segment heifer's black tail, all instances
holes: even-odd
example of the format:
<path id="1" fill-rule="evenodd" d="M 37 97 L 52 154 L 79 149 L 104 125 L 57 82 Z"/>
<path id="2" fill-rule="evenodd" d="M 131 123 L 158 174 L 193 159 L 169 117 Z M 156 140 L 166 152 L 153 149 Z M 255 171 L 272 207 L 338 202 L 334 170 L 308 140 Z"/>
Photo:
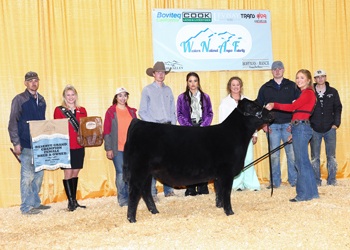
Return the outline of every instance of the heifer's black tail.
<path id="1" fill-rule="evenodd" d="M 131 154 L 130 147 L 130 135 L 133 128 L 133 125 L 139 121 L 137 118 L 134 118 L 131 122 L 128 129 L 127 135 L 127 139 L 124 147 L 123 162 L 123 178 L 124 182 L 129 182 L 130 180 L 130 171 L 129 166 L 130 152 Z"/>

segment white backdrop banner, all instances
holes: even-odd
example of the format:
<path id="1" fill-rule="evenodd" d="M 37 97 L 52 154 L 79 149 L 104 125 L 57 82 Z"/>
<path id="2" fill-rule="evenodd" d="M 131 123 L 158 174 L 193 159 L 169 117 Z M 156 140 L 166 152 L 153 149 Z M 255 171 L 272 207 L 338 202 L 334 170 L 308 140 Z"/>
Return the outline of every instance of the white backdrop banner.
<path id="1" fill-rule="evenodd" d="M 269 10 L 202 10 L 180 9 L 152 9 L 153 44 L 154 62 L 161 61 L 165 63 L 167 69 L 171 68 L 174 71 L 208 71 L 231 70 L 263 70 L 270 69 L 273 61 L 271 35 L 271 16 Z"/>

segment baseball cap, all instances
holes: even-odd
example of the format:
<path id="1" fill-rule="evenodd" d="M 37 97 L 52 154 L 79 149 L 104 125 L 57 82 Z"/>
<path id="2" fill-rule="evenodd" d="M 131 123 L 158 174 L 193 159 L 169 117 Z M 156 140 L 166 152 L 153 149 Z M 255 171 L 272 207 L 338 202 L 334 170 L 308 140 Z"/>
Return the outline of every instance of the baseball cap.
<path id="1" fill-rule="evenodd" d="M 38 74 L 36 72 L 30 71 L 26 73 L 25 76 L 25 81 L 29 81 L 30 80 L 35 79 L 39 80 Z"/>
<path id="2" fill-rule="evenodd" d="M 282 62 L 280 61 L 274 61 L 272 65 L 271 70 L 278 68 L 284 68 L 284 66 Z"/>
<path id="3" fill-rule="evenodd" d="M 120 94 L 118 93 L 126 92 L 128 95 L 129 93 L 125 88 L 121 87 L 120 87 L 116 89 L 115 95 Z"/>
<path id="4" fill-rule="evenodd" d="M 326 76 L 326 72 L 322 69 L 318 69 L 320 70 L 316 70 L 314 74 L 314 77 L 321 76 Z"/>

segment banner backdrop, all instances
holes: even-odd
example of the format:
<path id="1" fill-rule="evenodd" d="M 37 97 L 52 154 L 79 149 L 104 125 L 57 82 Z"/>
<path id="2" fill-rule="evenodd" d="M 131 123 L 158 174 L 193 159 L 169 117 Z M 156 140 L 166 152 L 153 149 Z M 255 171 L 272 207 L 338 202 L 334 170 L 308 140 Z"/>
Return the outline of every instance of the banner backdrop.
<path id="1" fill-rule="evenodd" d="M 68 119 L 54 119 L 56 120 L 29 121 L 33 152 L 35 172 L 45 169 L 50 170 L 54 170 L 58 168 L 71 168 L 70 161 L 70 147 L 69 142 L 68 123 Z"/>
<path id="2" fill-rule="evenodd" d="M 273 61 L 272 53 L 271 26 L 271 16 L 269 10 L 206 10 L 184 9 L 152 9 L 153 44 L 154 62 L 161 61 L 165 63 L 167 69 L 171 68 L 174 71 L 207 71 L 230 70 L 257 70 L 270 69 Z"/>

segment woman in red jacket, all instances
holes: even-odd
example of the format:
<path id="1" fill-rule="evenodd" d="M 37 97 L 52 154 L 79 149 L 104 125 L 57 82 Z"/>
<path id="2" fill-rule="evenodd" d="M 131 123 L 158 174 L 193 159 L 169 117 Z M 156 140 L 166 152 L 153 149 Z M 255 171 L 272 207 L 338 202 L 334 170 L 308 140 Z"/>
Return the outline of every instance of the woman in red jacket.
<path id="1" fill-rule="evenodd" d="M 300 97 L 291 104 L 268 103 L 265 107 L 269 110 L 276 109 L 291 112 L 293 112 L 292 123 L 291 130 L 292 128 L 292 134 L 288 140 L 292 138 L 293 148 L 294 150 L 296 167 L 298 171 L 296 187 L 297 196 L 289 201 L 293 202 L 305 201 L 320 197 L 319 196 L 315 176 L 309 159 L 308 148 L 308 144 L 312 136 L 312 130 L 310 126 L 309 118 L 315 105 L 316 99 L 311 80 L 311 74 L 308 70 L 302 69 L 296 73 L 296 82 L 301 91 Z"/>
<path id="2" fill-rule="evenodd" d="M 64 177 L 63 182 L 65 190 L 68 200 L 68 211 L 74 211 L 78 207 L 87 208 L 78 204 L 76 199 L 76 195 L 78 180 L 78 175 L 79 171 L 83 168 L 84 159 L 85 155 L 85 148 L 80 146 L 77 142 L 77 134 L 79 126 L 80 121 L 80 117 L 87 117 L 87 113 L 84 107 L 79 106 L 78 101 L 78 94 L 75 88 L 71 85 L 67 85 L 63 91 L 63 98 L 62 105 L 55 108 L 54 115 L 54 119 L 70 118 L 69 123 L 70 150 L 71 164 L 71 169 L 64 169 Z"/>

